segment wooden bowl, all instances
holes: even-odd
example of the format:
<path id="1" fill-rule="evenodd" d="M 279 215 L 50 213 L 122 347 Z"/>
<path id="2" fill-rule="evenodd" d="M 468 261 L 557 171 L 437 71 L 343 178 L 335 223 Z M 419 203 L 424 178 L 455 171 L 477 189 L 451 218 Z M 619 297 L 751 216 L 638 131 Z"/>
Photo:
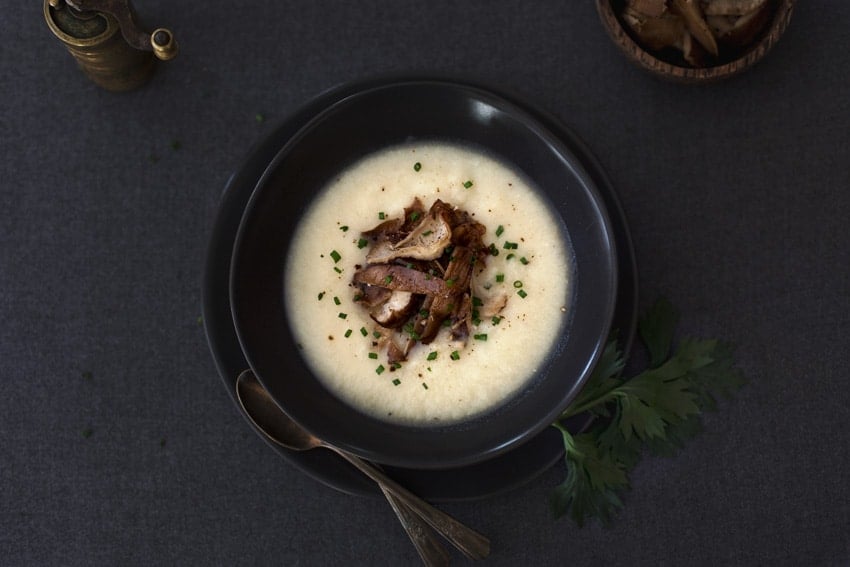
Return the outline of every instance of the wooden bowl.
<path id="1" fill-rule="evenodd" d="M 631 61 L 643 69 L 659 77 L 681 83 L 697 84 L 714 82 L 737 75 L 748 69 L 763 58 L 784 33 L 790 21 L 796 0 L 773 0 L 775 4 L 769 21 L 753 42 L 731 59 L 721 59 L 717 64 L 703 67 L 693 67 L 675 57 L 665 57 L 642 46 L 622 19 L 620 14 L 624 0 L 596 0 L 597 9 L 602 23 L 611 38 L 627 57 Z"/>

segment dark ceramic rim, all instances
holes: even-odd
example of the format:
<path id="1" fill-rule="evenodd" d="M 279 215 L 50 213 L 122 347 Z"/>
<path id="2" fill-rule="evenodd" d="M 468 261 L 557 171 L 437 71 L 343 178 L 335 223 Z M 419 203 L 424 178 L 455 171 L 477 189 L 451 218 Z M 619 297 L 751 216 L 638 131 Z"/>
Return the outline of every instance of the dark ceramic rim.
<path id="1" fill-rule="evenodd" d="M 235 394 L 236 377 L 247 365 L 232 324 L 228 294 L 230 253 L 243 209 L 258 179 L 279 147 L 317 112 L 333 101 L 369 86 L 409 79 L 409 76 L 383 76 L 337 86 L 323 92 L 275 125 L 251 148 L 226 181 L 209 237 L 201 286 L 203 322 L 211 354 L 220 378 L 237 411 L 264 442 L 284 458 L 288 464 L 326 486 L 350 495 L 379 496 L 379 492 L 373 484 L 333 453 L 326 451 L 294 452 L 272 443 L 247 418 L 237 402 Z M 388 472 L 419 495 L 433 501 L 473 500 L 502 494 L 529 482 L 551 467 L 563 457 L 563 448 L 559 434 L 554 428 L 548 428 L 520 447 L 487 461 L 470 466 L 445 470 L 422 470 L 388 467 Z M 579 157 L 601 190 L 614 222 L 617 243 L 620 281 L 614 324 L 623 352 L 628 356 L 634 339 L 637 315 L 638 285 L 634 249 L 625 214 L 612 184 L 599 161 L 579 138 L 558 119 L 531 104 L 521 96 L 488 86 L 486 90 L 497 92 L 523 107 L 549 126 Z M 576 434 L 585 422 L 577 420 L 566 425 Z M 442 77 L 439 79 L 468 84 L 468 79 Z"/>
<path id="2" fill-rule="evenodd" d="M 617 265 L 611 224 L 599 193 L 575 156 L 539 122 L 519 108 L 490 92 L 455 84 L 432 81 L 408 81 L 365 90 L 341 100 L 320 113 L 284 146 L 264 173 L 247 206 L 236 239 L 231 262 L 230 300 L 237 334 L 249 364 L 283 410 L 317 436 L 358 455 L 380 463 L 411 468 L 451 468 L 485 460 L 520 445 L 549 425 L 581 388 L 593 368 L 607 338 L 616 296 Z M 326 390 L 297 353 L 283 304 L 282 267 L 293 225 L 303 209 L 311 203 L 316 191 L 343 165 L 379 149 L 412 139 L 448 137 L 492 149 L 499 134 L 498 155 L 518 154 L 513 161 L 553 199 L 553 206 L 563 217 L 574 246 L 575 283 L 568 338 L 563 349 L 519 396 L 490 412 L 460 423 L 434 427 L 395 426 L 355 410 Z M 487 106 L 486 126 L 475 136 L 466 137 L 469 129 L 478 128 L 479 105 Z M 518 153 L 531 151 L 535 164 L 548 158 L 553 161 L 530 171 Z M 333 143 L 338 143 L 336 162 L 322 163 Z M 555 171 L 557 187 L 566 187 L 569 194 L 555 193 L 548 178 Z M 475 116 L 469 115 L 469 101 L 474 102 Z M 278 187 L 299 188 L 285 194 Z M 356 140 L 337 141 L 351 135 Z"/>

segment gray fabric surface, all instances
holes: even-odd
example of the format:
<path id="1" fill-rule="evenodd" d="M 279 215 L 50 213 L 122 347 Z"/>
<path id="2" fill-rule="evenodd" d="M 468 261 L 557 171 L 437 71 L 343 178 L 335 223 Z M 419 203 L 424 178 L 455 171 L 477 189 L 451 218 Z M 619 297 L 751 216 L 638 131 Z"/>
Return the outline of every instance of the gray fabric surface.
<path id="1" fill-rule="evenodd" d="M 560 465 L 506 496 L 440 507 L 493 539 L 492 565 L 847 565 L 850 561 L 850 437 L 847 382 L 850 363 L 850 229 L 850 72 L 850 7 L 844 2 L 800 2 L 786 35 L 764 61 L 742 77 L 713 86 L 687 87 L 654 80 L 629 64 L 603 33 L 592 2 L 443 1 L 199 3 L 137 0 L 144 21 L 173 28 L 182 50 L 144 89 L 121 95 L 105 93 L 86 80 L 43 23 L 40 2 L 7 4 L 0 22 L 0 195 L 0 563 L 7 565 L 415 565 L 418 558 L 384 501 L 341 495 L 298 472 L 252 433 L 221 386 L 199 322 L 201 274 L 206 244 L 224 183 L 254 142 L 272 125 L 329 86 L 370 75 L 399 71 L 452 73 L 504 86 L 554 114 L 579 134 L 600 158 L 623 201 L 636 245 L 643 308 L 663 293 L 682 311 L 682 333 L 731 340 L 750 384 L 705 421 L 706 429 L 677 459 L 644 459 L 635 472 L 623 511 L 609 528 L 551 520 L 546 498 L 565 473 Z"/>

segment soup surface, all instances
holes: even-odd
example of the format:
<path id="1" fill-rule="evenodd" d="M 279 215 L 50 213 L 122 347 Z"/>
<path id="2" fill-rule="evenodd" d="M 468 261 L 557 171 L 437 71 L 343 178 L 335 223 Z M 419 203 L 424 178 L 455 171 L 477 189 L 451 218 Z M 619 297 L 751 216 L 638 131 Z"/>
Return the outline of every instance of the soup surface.
<path id="1" fill-rule="evenodd" d="M 321 192 L 300 221 L 288 253 L 285 281 L 287 315 L 306 362 L 328 389 L 353 406 L 386 421 L 419 424 L 455 422 L 493 408 L 520 391 L 556 347 L 568 314 L 568 296 L 571 253 L 561 220 L 518 172 L 478 150 L 450 144 L 433 143 L 397 146 L 368 156 L 340 173 Z M 489 251 L 475 269 L 471 280 L 472 310 L 467 337 L 455 338 L 446 326 L 427 345 L 411 339 L 411 333 L 378 325 L 362 302 L 361 289 L 352 282 L 353 275 L 366 265 L 372 242 L 363 234 L 388 219 L 402 218 L 415 198 L 428 210 L 438 200 L 466 213 L 486 229 L 482 238 Z M 389 340 L 408 349 L 403 361 L 393 364 L 388 354 Z"/>

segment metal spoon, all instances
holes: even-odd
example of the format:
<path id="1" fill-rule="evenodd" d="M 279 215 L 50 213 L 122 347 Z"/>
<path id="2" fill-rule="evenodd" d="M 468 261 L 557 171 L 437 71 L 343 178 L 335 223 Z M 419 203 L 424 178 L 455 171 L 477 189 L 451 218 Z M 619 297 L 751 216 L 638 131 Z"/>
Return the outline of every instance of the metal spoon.
<path id="1" fill-rule="evenodd" d="M 439 564 L 447 562 L 447 557 L 437 541 L 429 540 L 430 531 L 423 526 L 410 522 L 416 517 L 406 512 L 413 512 L 442 535 L 467 557 L 471 559 L 483 559 L 489 555 L 490 544 L 487 538 L 433 507 L 397 483 L 375 466 L 341 449 L 316 438 L 283 413 L 250 369 L 242 372 L 237 379 L 236 390 L 240 404 L 253 423 L 274 442 L 290 450 L 301 451 L 322 447 L 333 451 L 377 483 L 389 500 L 424 561 L 435 561 Z"/>

